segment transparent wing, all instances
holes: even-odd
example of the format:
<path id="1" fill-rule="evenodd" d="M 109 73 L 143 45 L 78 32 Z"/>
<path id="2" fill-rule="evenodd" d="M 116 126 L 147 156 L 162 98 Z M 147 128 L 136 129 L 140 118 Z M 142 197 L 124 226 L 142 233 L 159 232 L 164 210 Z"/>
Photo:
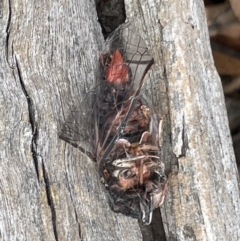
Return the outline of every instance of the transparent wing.
<path id="1" fill-rule="evenodd" d="M 108 128 L 104 128 L 105 132 L 102 132 L 100 136 L 104 139 L 104 141 L 100 141 L 102 152 L 98 160 L 99 161 L 100 169 L 102 164 L 110 153 L 115 143 L 126 131 L 126 126 L 128 125 L 128 121 L 134 111 L 135 107 L 139 102 L 138 98 L 143 82 L 145 76 L 147 72 L 153 64 L 153 59 L 140 35 L 136 33 L 134 23 L 129 23 L 120 26 L 109 36 L 106 42 L 106 47 L 102 52 L 102 63 L 104 67 L 105 79 L 105 83 L 109 81 L 111 85 L 109 89 L 108 94 L 112 96 L 109 110 L 110 114 L 108 119 L 106 119 L 106 123 L 109 123 L 110 131 Z M 122 59 L 115 53 L 119 50 Z M 121 70 L 121 74 L 116 70 L 117 69 Z M 126 67 L 128 71 L 128 75 L 126 75 Z M 100 114 L 102 108 L 98 108 Z"/>
<path id="2" fill-rule="evenodd" d="M 121 135 L 120 134 L 125 127 L 137 101 L 137 97 L 141 88 L 143 81 L 145 75 L 153 63 L 153 59 L 150 55 L 146 46 L 141 37 L 135 31 L 134 25 L 129 23 L 120 26 L 112 33 L 106 41 L 106 47 L 102 52 L 103 59 L 101 64 L 104 74 L 99 79 L 95 88 L 84 94 L 76 107 L 72 107 L 61 128 L 60 138 L 92 157 L 97 156 L 102 160 L 109 154 L 114 143 Z M 109 68 L 116 68 L 120 70 L 117 72 L 121 83 L 125 74 L 127 83 L 118 88 L 115 83 L 109 83 L 106 74 L 115 72 Z M 113 56 L 116 50 L 119 51 L 121 61 L 114 60 Z M 126 68 L 119 68 L 118 64 Z M 113 80 L 118 77 L 112 75 Z M 112 61 L 112 67 L 108 64 Z M 111 124 L 115 121 L 114 125 Z"/>
<path id="3" fill-rule="evenodd" d="M 153 57 L 150 55 L 145 43 L 140 35 L 136 32 L 136 28 L 134 22 L 124 24 L 119 27 L 110 35 L 106 41 L 106 48 L 101 52 L 104 54 L 109 55 L 113 53 L 117 48 L 122 53 L 125 63 L 128 67 L 131 73 L 131 82 L 135 91 L 139 89 L 142 85 L 142 80 L 146 73 L 153 63 Z"/>
<path id="4" fill-rule="evenodd" d="M 59 134 L 59 138 L 65 141 L 78 149 L 89 156 L 91 159 L 95 159 L 94 154 L 94 137 L 95 133 L 94 124 L 94 110 L 93 106 L 95 95 L 96 88 L 87 93 L 83 94 L 83 95 L 77 106 L 68 108 L 70 109 L 65 119 L 65 121 L 61 126 L 61 130 Z"/>

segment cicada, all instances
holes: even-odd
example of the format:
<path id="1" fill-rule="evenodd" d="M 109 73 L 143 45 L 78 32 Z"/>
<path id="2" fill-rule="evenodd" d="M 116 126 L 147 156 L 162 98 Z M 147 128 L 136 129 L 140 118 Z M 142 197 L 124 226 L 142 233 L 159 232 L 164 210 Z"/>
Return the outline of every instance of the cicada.
<path id="1" fill-rule="evenodd" d="M 146 75 L 154 61 L 141 37 L 135 32 L 134 27 L 130 24 L 124 24 L 115 30 L 106 41 L 106 48 L 100 53 L 100 63 L 103 74 L 94 90 L 87 94 L 92 98 L 85 98 L 90 106 L 91 111 L 84 117 L 84 113 L 80 112 L 81 106 L 72 112 L 63 126 L 60 134 L 60 138 L 78 148 L 97 162 L 98 169 L 100 177 L 108 192 L 110 207 L 115 212 L 119 212 L 132 217 L 137 218 L 145 224 L 150 224 L 152 216 L 152 211 L 163 203 L 166 192 L 167 182 L 164 170 L 164 165 L 159 156 L 160 149 L 159 144 L 159 140 L 161 132 L 161 120 L 151 107 L 150 101 L 140 92 Z M 86 151 L 84 147 L 80 146 L 77 141 L 84 137 L 87 140 L 92 140 L 93 152 Z M 91 121 L 91 125 L 93 132 L 84 130 L 81 123 L 85 118 Z"/>

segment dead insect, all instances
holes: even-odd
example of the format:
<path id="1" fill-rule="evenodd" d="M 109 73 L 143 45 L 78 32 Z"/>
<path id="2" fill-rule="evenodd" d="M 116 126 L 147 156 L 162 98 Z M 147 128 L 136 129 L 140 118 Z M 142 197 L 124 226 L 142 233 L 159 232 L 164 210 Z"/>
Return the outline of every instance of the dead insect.
<path id="1" fill-rule="evenodd" d="M 91 124 L 95 133 L 87 133 L 79 124 L 84 118 L 80 111 L 73 111 L 63 126 L 60 138 L 71 144 L 87 154 L 97 162 L 99 173 L 108 191 L 110 206 L 113 211 L 122 213 L 141 220 L 145 224 L 151 223 L 152 211 L 163 203 L 167 187 L 167 181 L 164 172 L 164 165 L 159 156 L 159 140 L 161 132 L 161 121 L 153 111 L 145 98 L 140 92 L 145 75 L 153 64 L 153 59 L 149 54 L 147 49 L 141 37 L 134 32 L 134 27 L 130 24 L 125 24 L 116 29 L 106 42 L 106 49 L 101 53 L 100 60 L 102 66 L 104 75 L 100 83 L 91 94 L 90 102 L 92 103 L 91 114 L 87 118 L 91 115 L 93 120 Z M 77 143 L 79 136 L 86 139 L 91 139 L 94 135 L 94 152 L 89 152 Z"/>

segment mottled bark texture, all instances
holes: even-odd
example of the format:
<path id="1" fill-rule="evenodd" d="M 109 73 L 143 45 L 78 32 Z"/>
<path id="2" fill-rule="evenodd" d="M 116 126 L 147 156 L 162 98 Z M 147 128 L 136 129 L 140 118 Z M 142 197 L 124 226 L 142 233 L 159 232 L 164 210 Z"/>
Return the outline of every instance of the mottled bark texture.
<path id="1" fill-rule="evenodd" d="M 47 1 L 4 0 L 0 4 L 1 11 L 0 28 L 0 116 L 0 236 L 1 240 L 121 240 L 142 240 L 142 236 L 136 220 L 115 214 L 109 210 L 106 193 L 100 183 L 95 164 L 83 154 L 58 138 L 58 126 L 72 106 L 78 104 L 78 98 L 93 86 L 95 79 L 99 77 L 98 66 L 99 51 L 103 48 L 103 39 L 97 19 L 94 1 L 75 0 Z M 167 240 L 240 240 L 239 191 L 236 166 L 229 131 L 221 85 L 212 60 L 204 11 L 203 2 L 194 0 L 154 1 L 129 1 L 125 2 L 127 18 L 138 20 L 141 33 L 146 40 L 155 59 L 155 66 L 150 74 L 151 84 L 145 85 L 145 92 L 152 98 L 164 121 L 162 156 L 169 174 L 169 186 L 166 201 L 161 209 Z M 160 240 L 152 235 L 152 240 Z"/>
<path id="2" fill-rule="evenodd" d="M 58 138 L 58 125 L 64 118 L 72 104 L 77 104 L 78 96 L 83 94 L 86 89 L 90 88 L 98 74 L 97 70 L 99 53 L 103 46 L 103 39 L 97 18 L 96 9 L 94 1 L 62 1 L 51 0 L 43 1 L 8 0 L 0 3 L 1 11 L 1 46 L 0 50 L 1 82 L 0 108 L 1 116 L 0 124 L 1 134 L 0 153 L 1 157 L 0 178 L 0 239 L 5 241 L 20 240 L 36 241 L 41 240 L 135 240 L 141 240 L 142 236 L 136 220 L 111 212 L 108 206 L 107 196 L 100 182 L 96 169 L 95 163 L 80 152 Z"/>
<path id="3" fill-rule="evenodd" d="M 143 29 L 156 62 L 152 77 L 155 81 L 154 87 L 160 90 L 159 95 L 154 96 L 156 103 L 161 111 L 162 118 L 164 119 L 162 156 L 169 171 L 169 187 L 166 200 L 161 209 L 167 240 L 240 240 L 240 206 L 238 176 L 229 128 L 221 83 L 214 66 L 210 48 L 207 26 L 204 11 L 203 1 L 189 0 L 180 0 L 178 1 L 129 1 L 125 2 L 128 16 L 133 16 L 140 12 L 144 19 Z"/>

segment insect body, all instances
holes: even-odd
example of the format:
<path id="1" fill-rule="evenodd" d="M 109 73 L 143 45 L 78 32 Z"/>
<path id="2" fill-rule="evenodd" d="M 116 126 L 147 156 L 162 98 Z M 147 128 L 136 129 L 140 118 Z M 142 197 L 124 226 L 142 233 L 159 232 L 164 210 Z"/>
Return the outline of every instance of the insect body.
<path id="1" fill-rule="evenodd" d="M 127 66 L 124 62 L 123 58 L 119 50 L 115 50 L 117 51 L 114 51 L 111 57 L 111 61 L 110 62 L 105 70 L 106 76 L 106 80 L 110 83 L 112 83 L 116 85 L 120 84 L 124 84 L 128 81 L 129 81 L 128 67 Z"/>
<path id="2" fill-rule="evenodd" d="M 93 106 L 92 118 L 95 131 L 94 136 L 94 147 L 95 151 L 92 155 L 96 161 L 98 166 L 98 171 L 109 194 L 109 203 L 113 211 L 118 212 L 140 219 L 143 223 L 148 224 L 151 222 L 152 211 L 163 203 L 167 186 L 164 171 L 164 165 L 159 157 L 159 148 L 160 122 L 158 117 L 149 106 L 148 102 L 140 92 L 145 75 L 153 63 L 153 59 L 148 53 L 147 49 L 140 36 L 134 33 L 131 25 L 123 25 L 114 32 L 107 41 L 107 47 L 102 53 L 100 58 L 103 69 L 104 76 L 95 92 L 92 102 Z M 65 124 L 62 132 L 60 138 L 77 147 L 72 139 L 70 134 L 75 135 L 76 129 L 69 120 Z M 78 121 L 74 113 L 74 124 Z M 77 130 L 77 131 L 81 136 L 81 130 Z"/>

